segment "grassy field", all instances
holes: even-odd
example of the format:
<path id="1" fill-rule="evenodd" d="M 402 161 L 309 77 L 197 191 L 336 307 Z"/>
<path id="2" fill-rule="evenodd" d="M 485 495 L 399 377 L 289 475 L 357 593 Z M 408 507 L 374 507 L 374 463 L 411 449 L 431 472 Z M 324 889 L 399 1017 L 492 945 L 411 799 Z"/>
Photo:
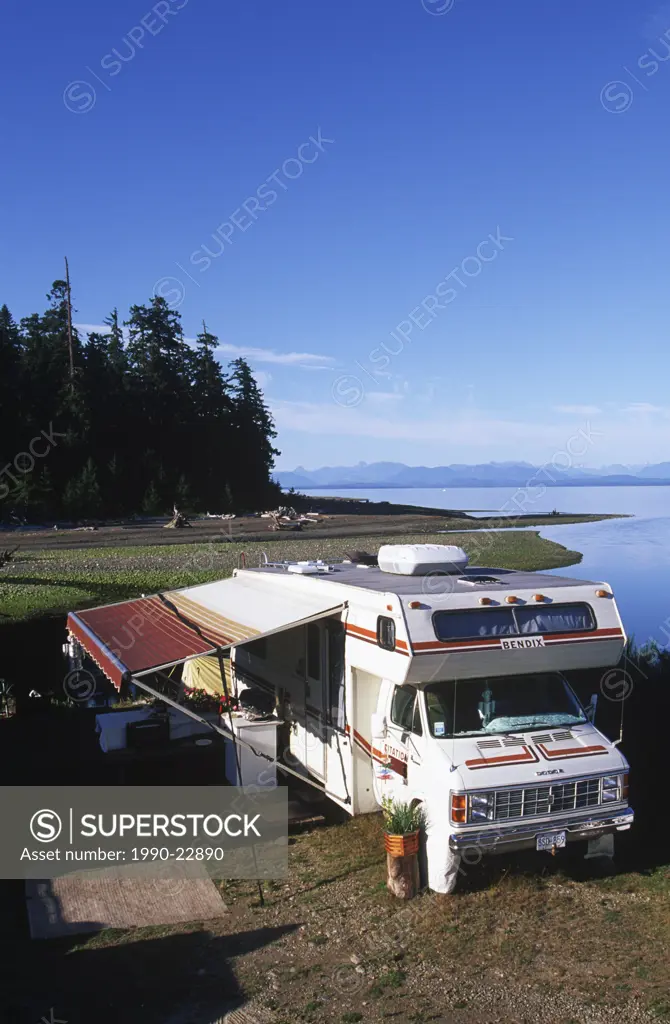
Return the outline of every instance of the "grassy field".
<path id="1" fill-rule="evenodd" d="M 159 546 L 86 548 L 82 550 L 19 551 L 11 562 L 0 572 L 0 622 L 11 622 L 39 614 L 62 612 L 109 603 L 149 593 L 208 582 L 229 576 L 239 563 L 243 551 L 248 566 L 258 565 L 265 550 L 271 560 L 319 558 L 334 559 L 351 550 L 362 549 L 376 552 L 382 543 L 446 543 L 459 545 L 467 551 L 473 563 L 520 569 L 553 568 L 575 564 L 582 555 L 540 537 L 537 532 L 494 531 L 482 529 L 472 533 L 450 534 L 410 533 L 389 537 L 385 534 L 319 538 L 306 535 L 260 542 L 174 544 Z"/>

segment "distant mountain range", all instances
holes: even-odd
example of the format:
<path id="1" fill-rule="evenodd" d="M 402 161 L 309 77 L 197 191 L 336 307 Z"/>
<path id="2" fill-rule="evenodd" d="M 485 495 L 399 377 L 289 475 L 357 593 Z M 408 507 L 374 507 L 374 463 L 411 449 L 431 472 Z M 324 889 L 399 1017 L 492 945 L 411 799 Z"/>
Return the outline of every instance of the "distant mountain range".
<path id="1" fill-rule="evenodd" d="M 276 471 L 274 477 L 285 490 L 291 488 L 304 492 L 312 488 L 404 488 L 526 486 L 532 483 L 537 486 L 598 486 L 670 484 L 670 462 L 641 466 L 611 465 L 595 469 L 572 468 L 558 469 L 549 464 L 544 467 L 536 467 L 526 462 L 494 462 L 470 466 L 459 464 L 435 467 L 411 467 L 401 463 L 378 462 L 369 464 L 361 463 L 352 467 L 326 467 L 309 471 L 299 466 L 293 471 Z"/>

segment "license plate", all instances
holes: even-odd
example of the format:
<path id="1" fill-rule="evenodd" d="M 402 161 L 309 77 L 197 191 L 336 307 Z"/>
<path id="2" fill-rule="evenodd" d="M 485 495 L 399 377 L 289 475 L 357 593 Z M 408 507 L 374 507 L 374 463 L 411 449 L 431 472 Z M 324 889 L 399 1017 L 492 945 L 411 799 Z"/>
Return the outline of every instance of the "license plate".
<path id="1" fill-rule="evenodd" d="M 536 850 L 550 850 L 554 848 L 562 848 L 566 846 L 566 831 L 559 831 L 561 832 L 550 833 L 537 836 L 536 845 Z"/>

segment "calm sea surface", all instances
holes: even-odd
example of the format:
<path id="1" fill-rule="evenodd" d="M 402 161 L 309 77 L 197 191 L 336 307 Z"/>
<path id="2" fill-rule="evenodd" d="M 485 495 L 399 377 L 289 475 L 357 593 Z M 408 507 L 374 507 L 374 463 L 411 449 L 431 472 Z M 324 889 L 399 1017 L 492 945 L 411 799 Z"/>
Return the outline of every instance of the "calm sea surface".
<path id="1" fill-rule="evenodd" d="M 575 577 L 610 583 L 615 593 L 627 632 L 641 644 L 652 637 L 665 646 L 670 641 L 670 486 L 639 487 L 554 487 L 525 493 L 518 488 L 400 489 L 367 489 L 310 490 L 312 494 L 349 496 L 381 501 L 463 510 L 478 514 L 487 511 L 515 514 L 514 497 L 522 505 L 517 511 L 531 514 L 557 510 L 563 513 L 626 513 L 634 518 L 583 524 L 540 528 L 541 535 L 570 549 L 582 552 L 584 557 L 569 573 Z"/>

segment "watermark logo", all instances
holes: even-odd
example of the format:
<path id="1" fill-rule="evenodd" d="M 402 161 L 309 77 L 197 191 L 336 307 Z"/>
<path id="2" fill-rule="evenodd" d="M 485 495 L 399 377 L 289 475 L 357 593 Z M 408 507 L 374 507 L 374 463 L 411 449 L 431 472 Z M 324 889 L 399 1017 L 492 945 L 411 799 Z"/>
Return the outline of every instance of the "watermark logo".
<path id="1" fill-rule="evenodd" d="M 600 691 L 607 700 L 614 702 L 621 702 L 627 699 L 633 691 L 634 685 L 631 675 L 623 669 L 617 667 L 608 671 L 601 677 L 600 684 Z"/>
<path id="2" fill-rule="evenodd" d="M 354 408 L 360 404 L 365 394 L 365 390 L 362 381 L 354 375 L 350 374 L 345 374 L 338 377 L 333 383 L 331 389 L 333 400 L 339 405 L 346 408 Z"/>
<path id="3" fill-rule="evenodd" d="M 229 250 L 240 236 L 253 227 L 261 215 L 274 205 L 305 172 L 306 168 L 313 164 L 335 144 L 335 140 L 324 135 L 318 126 L 316 133 L 310 136 L 297 147 L 294 155 L 289 156 L 242 202 L 218 225 L 207 240 L 198 246 L 190 255 L 185 266 L 177 260 L 173 262 L 184 278 L 171 275 L 163 276 L 156 281 L 153 288 L 153 294 L 164 298 L 170 307 L 176 308 L 183 303 L 186 294 L 185 277 L 197 286 L 201 287 L 197 276 L 206 272 L 216 260 Z"/>
<path id="4" fill-rule="evenodd" d="M 121 73 L 125 65 L 133 61 L 139 51 L 143 50 L 150 38 L 157 36 L 164 30 L 170 18 L 176 16 L 187 4 L 190 0 L 159 0 L 139 20 L 139 24 L 132 26 L 124 36 L 119 44 L 101 58 L 94 67 L 85 66 L 85 70 L 107 91 L 111 92 L 109 81 Z M 63 103 L 68 111 L 77 114 L 86 114 L 94 108 L 97 98 L 96 90 L 89 80 L 78 79 L 68 83 L 63 92 Z"/>
<path id="5" fill-rule="evenodd" d="M 355 966 L 346 964 L 337 967 L 333 973 L 333 983 L 339 992 L 345 995 L 352 995 L 359 991 L 365 985 L 365 976 L 362 969 L 358 972 Z"/>
<path id="6" fill-rule="evenodd" d="M 88 671 L 84 669 L 76 669 L 69 672 L 65 677 L 63 683 L 63 689 L 67 697 L 71 700 L 77 703 L 82 703 L 87 701 L 92 697 L 96 690 L 96 681 L 93 675 Z"/>
<path id="7" fill-rule="evenodd" d="M 90 83 L 84 80 L 75 80 L 66 87 L 63 93 L 63 102 L 68 111 L 77 114 L 84 114 L 92 110 L 95 105 L 97 98 L 96 90 Z"/>
<path id="8" fill-rule="evenodd" d="M 440 16 L 450 12 L 454 8 L 456 0 L 421 0 L 422 7 L 429 15 Z"/>
<path id="9" fill-rule="evenodd" d="M 616 80 L 608 83 L 601 89 L 600 96 L 601 103 L 605 110 L 611 113 L 618 114 L 626 112 L 632 104 L 633 100 L 633 89 L 626 83 L 620 80 Z"/>
<path id="10" fill-rule="evenodd" d="M 157 280 L 154 285 L 152 291 L 153 296 L 163 298 L 171 308 L 178 308 L 183 302 L 186 294 L 186 290 L 183 283 L 180 279 L 173 276 L 166 276 Z"/>
<path id="11" fill-rule="evenodd" d="M 34 814 L 30 820 L 30 831 L 34 839 L 42 843 L 54 842 L 60 835 L 62 831 L 62 821 L 59 815 L 54 811 L 47 809 L 42 809 Z"/>
<path id="12" fill-rule="evenodd" d="M 662 65 L 670 60 L 670 29 L 666 29 L 656 40 L 653 47 L 639 56 L 634 66 L 635 71 L 623 64 L 622 69 L 627 79 L 616 79 L 605 84 L 600 91 L 600 102 L 602 106 L 608 113 L 619 114 L 626 112 L 631 106 L 633 102 L 635 85 L 645 92 L 650 91 L 644 80 L 648 80 L 658 73 Z"/>

